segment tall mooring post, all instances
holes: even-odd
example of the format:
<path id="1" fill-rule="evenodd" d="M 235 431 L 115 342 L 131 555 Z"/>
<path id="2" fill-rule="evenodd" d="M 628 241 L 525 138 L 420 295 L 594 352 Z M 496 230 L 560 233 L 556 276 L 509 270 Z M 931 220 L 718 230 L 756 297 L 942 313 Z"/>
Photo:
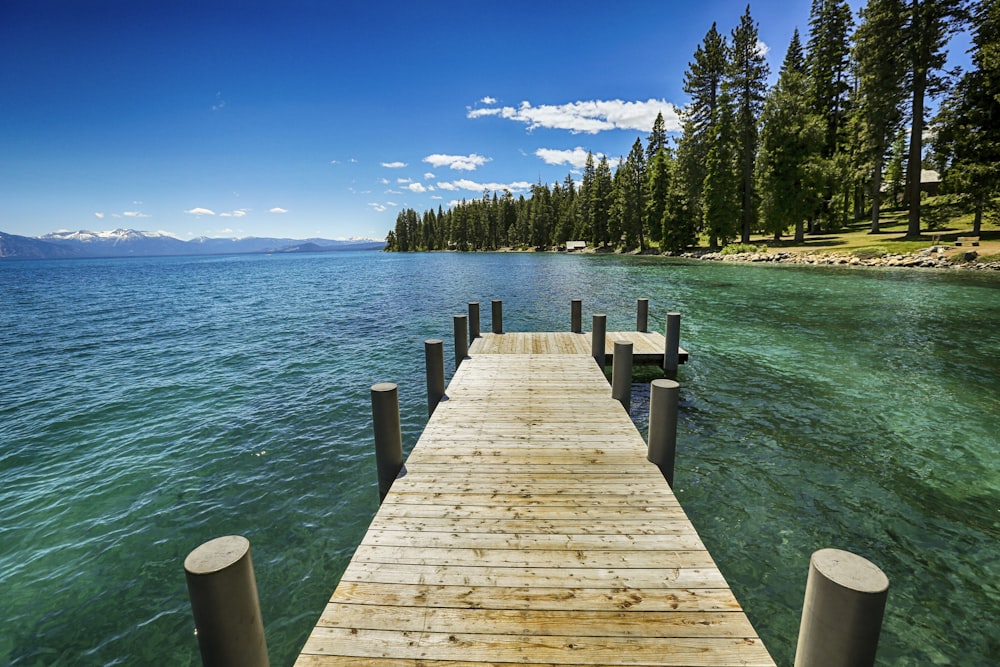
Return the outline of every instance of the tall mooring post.
<path id="1" fill-rule="evenodd" d="M 644 333 L 648 332 L 648 311 L 649 301 L 645 298 L 637 299 L 637 320 L 636 331 Z"/>
<path id="2" fill-rule="evenodd" d="M 663 366 L 663 370 L 667 373 L 673 373 L 678 370 L 679 358 L 680 322 L 680 313 L 672 312 L 667 314 L 665 336 L 665 349 Z"/>
<path id="3" fill-rule="evenodd" d="M 573 299 L 571 302 L 571 333 L 582 333 L 582 300 L 578 299 Z"/>
<path id="4" fill-rule="evenodd" d="M 431 416 L 445 393 L 445 381 L 444 362 L 443 341 L 438 339 L 425 340 L 425 361 L 428 409 L 428 416 Z"/>
<path id="5" fill-rule="evenodd" d="M 250 549 L 250 542 L 243 536 L 232 535 L 216 538 L 204 543 L 189 553 L 184 562 L 185 573 L 202 662 L 205 667 L 226 666 L 268 667 L 269 661 Z"/>
<path id="6" fill-rule="evenodd" d="M 379 383 L 371 386 L 371 397 L 376 460 L 380 504 L 384 499 L 402 468 L 403 464 L 401 429 L 398 394 L 398 386 L 394 383 Z"/>
<path id="7" fill-rule="evenodd" d="M 606 326 L 606 314 L 594 314 L 592 317 L 592 355 L 602 370 L 605 366 Z"/>
<path id="8" fill-rule="evenodd" d="M 838 549 L 820 549 L 811 555 L 794 666 L 799 667 L 871 667 L 874 663 L 888 591 L 889 581 L 881 569 L 863 557 Z"/>
<path id="9" fill-rule="evenodd" d="M 633 342 L 615 341 L 612 365 L 612 397 L 621 403 L 626 412 L 630 412 L 630 404 L 632 377 L 633 355 Z"/>
<path id="10" fill-rule="evenodd" d="M 657 465 L 668 484 L 673 488 L 678 417 L 679 385 L 676 381 L 667 379 L 656 379 L 651 382 L 647 447 L 647 460 Z"/>
<path id="11" fill-rule="evenodd" d="M 480 306 L 479 302 L 468 302 L 468 311 L 469 345 L 471 346 L 475 339 L 480 337 Z"/>
<path id="12" fill-rule="evenodd" d="M 456 371 L 458 369 L 462 361 L 467 357 L 468 353 L 467 324 L 467 316 L 463 315 L 456 315 L 453 317 L 454 323 L 455 364 Z"/>
<path id="13" fill-rule="evenodd" d="M 495 334 L 499 334 L 503 333 L 503 329 L 502 300 L 492 300 L 491 304 L 492 312 L 492 332 Z"/>

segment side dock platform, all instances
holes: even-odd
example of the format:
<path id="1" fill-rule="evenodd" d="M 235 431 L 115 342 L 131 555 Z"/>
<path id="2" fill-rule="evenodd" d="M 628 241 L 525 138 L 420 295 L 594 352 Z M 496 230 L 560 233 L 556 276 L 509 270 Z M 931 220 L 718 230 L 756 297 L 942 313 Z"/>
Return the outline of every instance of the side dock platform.
<path id="1" fill-rule="evenodd" d="M 472 667 L 478 665 L 774 666 L 771 658 L 657 466 L 646 461 L 646 444 L 592 357 L 588 334 L 506 334 L 477 336 L 388 493 L 295 663 L 298 667 L 378 665 L 390 667 Z M 651 344 L 663 354 L 662 336 Z"/>

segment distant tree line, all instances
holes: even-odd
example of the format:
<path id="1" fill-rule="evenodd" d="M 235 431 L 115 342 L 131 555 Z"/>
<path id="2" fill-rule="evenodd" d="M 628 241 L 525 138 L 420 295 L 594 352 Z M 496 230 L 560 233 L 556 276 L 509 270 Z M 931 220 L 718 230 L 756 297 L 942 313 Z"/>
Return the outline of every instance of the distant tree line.
<path id="1" fill-rule="evenodd" d="M 670 146 L 661 114 L 644 143 L 638 137 L 627 156 L 618 159 L 614 171 L 606 156 L 588 154 L 579 185 L 570 173 L 561 183 L 534 185 L 528 197 L 486 191 L 481 198 L 418 214 L 413 208 L 401 211 L 387 238 L 387 250 L 493 250 L 503 247 L 558 247 L 570 240 L 583 240 L 596 247 L 677 252 L 696 244 L 702 235 L 713 249 L 737 240 L 748 244 L 751 233 L 765 233 L 778 240 L 790 232 L 801 242 L 806 232 L 834 230 L 870 214 L 872 232 L 878 232 L 880 212 L 887 199 L 909 207 L 907 236 L 920 236 L 921 168 L 932 164 L 943 175 L 943 188 L 974 214 L 974 233 L 978 234 L 984 212 L 996 211 L 1000 186 L 1000 3 L 995 0 L 869 0 L 855 21 L 845 0 L 813 0 L 806 45 L 795 30 L 775 84 L 768 90 L 769 71 L 749 6 L 727 39 L 713 24 L 696 50 L 684 76 L 684 90 L 691 98 L 682 112 L 683 131 Z M 972 30 L 971 71 L 943 72 L 949 37 L 969 24 Z M 942 96 L 944 101 L 927 126 L 926 97 Z M 927 129 L 935 139 L 926 160 L 923 142 Z"/>

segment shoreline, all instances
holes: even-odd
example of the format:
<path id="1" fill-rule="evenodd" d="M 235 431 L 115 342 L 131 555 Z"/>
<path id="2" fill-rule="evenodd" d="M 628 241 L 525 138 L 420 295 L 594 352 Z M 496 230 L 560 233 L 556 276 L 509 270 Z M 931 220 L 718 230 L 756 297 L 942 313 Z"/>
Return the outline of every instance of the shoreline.
<path id="1" fill-rule="evenodd" d="M 795 252 L 784 250 L 773 252 L 752 252 L 723 254 L 719 252 L 687 252 L 676 256 L 691 259 L 697 259 L 705 261 L 719 261 L 753 263 L 776 263 L 802 265 L 841 266 L 885 268 L 915 268 L 949 270 L 986 271 L 1000 271 L 1000 261 L 979 262 L 980 253 L 976 250 L 972 249 L 948 253 L 949 247 L 937 245 L 916 252 L 887 254 L 873 257 L 864 257 L 848 252 L 821 252 L 806 250 Z"/>

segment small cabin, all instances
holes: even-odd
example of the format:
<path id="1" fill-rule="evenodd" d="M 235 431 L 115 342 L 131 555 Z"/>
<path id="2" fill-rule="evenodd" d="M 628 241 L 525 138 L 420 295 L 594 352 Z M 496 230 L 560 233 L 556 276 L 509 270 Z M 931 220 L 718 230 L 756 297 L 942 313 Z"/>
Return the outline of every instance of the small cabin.
<path id="1" fill-rule="evenodd" d="M 566 241 L 566 252 L 572 252 L 578 250 L 584 250 L 587 246 L 586 241 Z"/>

